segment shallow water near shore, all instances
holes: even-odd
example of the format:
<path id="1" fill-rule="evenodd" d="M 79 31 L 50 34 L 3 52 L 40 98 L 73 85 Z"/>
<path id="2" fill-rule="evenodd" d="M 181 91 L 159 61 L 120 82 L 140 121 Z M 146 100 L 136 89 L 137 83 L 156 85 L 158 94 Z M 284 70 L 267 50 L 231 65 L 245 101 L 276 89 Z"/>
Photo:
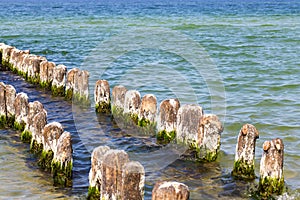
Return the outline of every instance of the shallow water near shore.
<path id="1" fill-rule="evenodd" d="M 112 87 L 120 83 L 129 88 L 139 90 L 142 94 L 153 93 L 160 101 L 166 98 L 180 97 L 181 103 L 197 103 L 203 107 L 205 113 L 215 112 L 220 113 L 224 123 L 224 131 L 221 138 L 221 154 L 216 163 L 196 163 L 179 160 L 169 164 L 163 169 L 146 174 L 146 186 L 145 199 L 151 199 L 151 192 L 154 182 L 158 180 L 177 180 L 185 183 L 191 188 L 191 199 L 248 199 L 246 192 L 250 183 L 233 180 L 230 175 L 233 165 L 237 134 L 244 123 L 250 123 L 256 126 L 260 134 L 256 150 L 256 174 L 259 175 L 259 166 L 263 142 L 278 137 L 282 139 L 285 145 L 284 175 L 291 197 L 299 198 L 300 182 L 300 126 L 299 122 L 300 116 L 300 62 L 299 58 L 300 46 L 300 2 L 295 0 L 289 1 L 225 1 L 215 0 L 207 2 L 203 0 L 173 1 L 164 2 L 153 0 L 145 2 L 134 0 L 125 1 L 117 0 L 107 2 L 89 1 L 67 1 L 57 0 L 49 2 L 32 0 L 26 1 L 19 0 L 12 2 L 4 0 L 0 2 L 0 42 L 15 46 L 20 49 L 30 49 L 31 53 L 46 56 L 48 60 L 65 65 L 70 69 L 76 67 L 90 71 L 90 91 L 92 92 L 97 79 L 104 78 L 108 80 Z M 52 97 L 50 93 L 25 82 L 21 78 L 4 70 L 0 74 L 0 81 L 14 85 L 18 92 L 27 92 L 30 101 L 38 100 L 43 103 L 48 112 L 48 122 L 58 121 L 72 134 L 74 154 L 74 180 L 72 188 L 63 189 L 53 187 L 50 175 L 41 171 L 36 165 L 35 158 L 29 152 L 29 146 L 21 143 L 16 132 L 9 130 L 0 130 L 0 150 L 1 156 L 0 199 L 66 199 L 80 199 L 86 197 L 87 192 L 91 150 L 96 146 L 104 144 L 133 153 L 151 152 L 159 148 L 152 137 L 140 136 L 130 137 L 108 116 L 95 114 L 93 108 L 84 110 L 78 109 L 70 102 L 66 102 L 61 98 Z M 183 42 L 192 41 L 203 48 L 200 53 L 190 46 L 183 46 L 182 50 L 196 56 L 204 52 L 210 57 L 209 63 L 214 65 L 209 78 L 203 77 L 195 65 L 181 55 L 162 49 L 151 48 L 157 43 L 165 44 L 169 38 L 163 36 L 154 41 L 140 34 L 139 30 L 157 30 L 179 35 Z M 134 49 L 136 41 L 146 41 L 147 48 L 123 51 L 107 44 L 123 44 L 128 49 Z M 107 66 L 101 66 L 103 60 L 95 63 L 95 55 L 100 59 L 110 59 L 103 55 L 109 55 L 116 59 Z M 154 164 L 155 160 L 149 160 L 144 166 Z"/>

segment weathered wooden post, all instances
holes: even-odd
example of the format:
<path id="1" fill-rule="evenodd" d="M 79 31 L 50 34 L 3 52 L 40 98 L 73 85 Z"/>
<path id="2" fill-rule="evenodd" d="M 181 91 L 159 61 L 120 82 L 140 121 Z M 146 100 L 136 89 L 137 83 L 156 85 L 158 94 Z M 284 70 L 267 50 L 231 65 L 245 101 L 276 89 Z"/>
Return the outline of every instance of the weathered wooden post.
<path id="1" fill-rule="evenodd" d="M 200 120 L 203 115 L 203 108 L 197 105 L 191 105 L 187 104 L 180 107 L 178 111 L 177 117 L 176 134 L 177 132 L 176 137 L 177 143 L 182 143 L 189 146 L 193 146 L 193 145 L 197 140 L 198 142 L 199 134 L 199 128 Z"/>
<path id="2" fill-rule="evenodd" d="M 53 95 L 56 96 L 63 96 L 65 95 L 66 77 L 67 67 L 64 65 L 59 65 L 55 67 L 53 71 L 53 79 L 51 89 Z"/>
<path id="3" fill-rule="evenodd" d="M 259 134 L 257 130 L 253 125 L 249 124 L 245 124 L 241 129 L 238 136 L 236 148 L 234 167 L 233 168 L 232 175 L 235 177 L 245 179 L 255 179 L 255 149 L 256 139 L 259 138 Z"/>
<path id="4" fill-rule="evenodd" d="M 101 186 L 103 177 L 102 172 L 102 162 L 104 154 L 111 149 L 107 146 L 99 146 L 93 150 L 91 157 L 91 168 L 89 174 L 89 184 L 88 195 L 88 199 L 100 199 Z"/>
<path id="5" fill-rule="evenodd" d="M 11 53 L 12 51 L 15 47 L 14 47 L 7 45 L 6 46 L 5 44 L 1 46 L 2 58 L 2 64 L 4 68 L 10 68 L 9 60 L 10 60 Z"/>
<path id="6" fill-rule="evenodd" d="M 152 94 L 148 94 L 143 96 L 140 107 L 138 117 L 138 125 L 142 127 L 149 126 L 153 125 L 154 127 L 156 125 L 157 109 L 157 101 L 156 97 Z"/>
<path id="7" fill-rule="evenodd" d="M 270 141 L 265 141 L 263 145 L 263 153 L 260 164 L 260 176 L 258 190 L 259 195 L 263 198 L 268 199 L 274 194 L 279 195 L 283 193 L 284 187 L 283 163 L 284 159 L 284 145 L 282 140 L 278 138 Z"/>
<path id="8" fill-rule="evenodd" d="M 103 158 L 102 165 L 102 178 L 101 191 L 101 195 L 100 199 L 120 199 L 121 195 L 122 185 L 122 170 L 125 165 L 125 164 L 129 162 L 128 154 L 125 151 L 121 150 L 108 150 L 105 154 Z"/>
<path id="9" fill-rule="evenodd" d="M 21 134 L 21 140 L 24 142 L 30 143 L 32 138 L 32 134 L 31 130 L 34 123 L 38 123 L 35 121 L 33 121 L 34 118 L 37 113 L 41 112 L 44 108 L 42 104 L 38 101 L 33 101 L 35 102 L 30 102 L 28 105 L 28 111 L 27 122 L 25 126 L 24 130 Z"/>
<path id="10" fill-rule="evenodd" d="M 0 127 L 2 127 L 6 126 L 6 100 L 5 95 L 6 85 L 2 82 L 0 82 Z"/>
<path id="11" fill-rule="evenodd" d="M 105 113 L 109 114 L 111 111 L 110 87 L 108 81 L 104 80 L 98 80 L 96 83 L 94 92 L 95 108 L 96 112 L 101 113 Z"/>
<path id="12" fill-rule="evenodd" d="M 62 133 L 57 142 L 57 144 L 53 155 L 53 159 L 51 163 L 51 172 L 53 175 L 54 183 L 58 185 L 65 186 L 71 186 L 72 184 L 72 174 L 73 160 L 72 153 L 73 153 L 72 146 L 71 135 L 70 133 L 66 131 Z"/>
<path id="13" fill-rule="evenodd" d="M 56 151 L 58 142 L 58 140 L 64 131 L 62 126 L 60 123 L 56 122 L 53 122 L 46 125 L 43 130 L 43 150 L 42 152 L 39 160 L 38 163 L 43 169 L 51 169 L 51 165 L 53 157 L 54 151 Z"/>
<path id="14" fill-rule="evenodd" d="M 75 74 L 77 76 L 74 76 L 74 82 L 73 95 L 74 99 L 72 99 L 76 102 L 78 102 L 82 105 L 90 105 L 89 94 L 89 72 L 85 70 L 82 70 Z"/>
<path id="15" fill-rule="evenodd" d="M 16 130 L 23 131 L 27 123 L 28 107 L 28 97 L 26 93 L 20 92 L 22 93 L 18 93 L 16 96 L 14 104 L 15 110 L 15 118 L 14 127 Z"/>
<path id="16" fill-rule="evenodd" d="M 44 138 L 43 134 L 43 130 L 47 123 L 47 113 L 45 109 L 44 109 L 38 113 L 34 116 L 32 121 L 35 122 L 30 128 L 31 134 L 32 132 L 32 137 L 30 146 L 30 150 L 34 153 L 36 154 L 40 154 L 42 152 L 43 148 L 43 138 Z"/>
<path id="17" fill-rule="evenodd" d="M 70 100 L 72 100 L 73 96 L 73 92 L 75 87 L 75 77 L 77 77 L 77 74 L 81 71 L 77 68 L 73 68 L 67 72 L 66 84 L 65 99 Z"/>
<path id="18" fill-rule="evenodd" d="M 194 147 L 197 153 L 197 157 L 201 160 L 207 161 L 209 162 L 214 161 L 216 160 L 219 153 L 221 143 L 220 145 L 221 134 L 223 130 L 223 126 L 219 119 L 216 115 L 212 114 L 204 114 L 201 118 L 200 120 L 199 129 L 200 136 L 198 142 L 195 147 Z"/>
<path id="19" fill-rule="evenodd" d="M 15 88 L 11 85 L 6 85 L 5 89 L 5 93 L 6 111 L 6 122 L 8 127 L 13 127 L 15 119 L 15 108 L 14 104 L 16 96 L 16 92 Z"/>
<path id="20" fill-rule="evenodd" d="M 141 101 L 141 97 L 139 92 L 135 90 L 128 90 L 125 94 L 124 106 L 124 110 L 123 112 L 125 116 L 127 122 L 132 122 L 137 125 L 138 123 L 138 115 L 140 107 Z M 127 120 L 130 119 L 132 120 Z"/>
<path id="21" fill-rule="evenodd" d="M 145 172 L 144 168 L 140 163 L 135 161 L 131 161 L 131 162 L 126 163 L 123 168 L 122 175 L 122 182 L 121 199 L 128 199 L 143 200 L 144 198 L 144 192 L 145 176 Z"/>
<path id="22" fill-rule="evenodd" d="M 8 66 L 13 72 L 18 74 L 24 77 L 26 77 L 26 75 L 27 71 L 25 72 L 22 70 L 26 68 L 27 69 L 27 67 L 25 59 L 29 54 L 31 52 L 28 50 L 21 50 L 14 48 L 11 50 L 11 54 L 9 59 Z"/>
<path id="23" fill-rule="evenodd" d="M 152 200 L 188 200 L 190 194 L 188 186 L 184 185 L 186 184 L 175 182 L 171 182 L 164 181 L 160 182 L 157 182 L 154 187 L 152 191 Z"/>
<path id="24" fill-rule="evenodd" d="M 176 136 L 177 114 L 180 106 L 179 100 L 177 99 L 168 99 L 170 100 L 165 100 L 161 102 L 160 106 L 160 110 L 157 123 L 158 134 L 157 135 L 157 142 L 160 143 L 164 143 L 162 144 L 168 143 L 176 137 Z"/>
<path id="25" fill-rule="evenodd" d="M 45 57 L 34 55 L 30 55 L 32 56 L 28 56 L 29 60 L 27 75 L 27 81 L 34 84 L 39 84 L 40 82 L 40 63 L 44 61 L 47 61 Z"/>
<path id="26" fill-rule="evenodd" d="M 57 65 L 53 62 L 44 61 L 40 63 L 40 85 L 44 88 L 51 89 L 53 79 L 53 75 L 54 69 L 56 66 Z"/>
<path id="27" fill-rule="evenodd" d="M 119 86 L 115 86 L 112 91 L 112 114 L 115 116 L 119 116 L 123 114 L 124 109 L 125 95 L 127 91 L 127 90 L 124 86 L 120 85 Z"/>

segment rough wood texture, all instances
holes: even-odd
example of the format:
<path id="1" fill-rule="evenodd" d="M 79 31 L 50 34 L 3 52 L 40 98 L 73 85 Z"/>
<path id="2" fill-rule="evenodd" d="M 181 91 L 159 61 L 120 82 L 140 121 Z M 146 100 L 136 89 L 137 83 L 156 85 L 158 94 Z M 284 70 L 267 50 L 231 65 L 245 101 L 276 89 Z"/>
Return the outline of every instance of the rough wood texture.
<path id="1" fill-rule="evenodd" d="M 15 122 L 14 127 L 19 130 L 22 131 L 23 131 L 27 122 L 28 108 L 28 95 L 22 92 L 20 94 L 19 92 L 16 96 L 14 104 L 15 110 Z"/>
<path id="2" fill-rule="evenodd" d="M 110 98 L 110 87 L 108 81 L 104 80 L 98 80 L 95 85 L 94 95 L 95 105 L 96 112 L 103 113 L 110 113 L 110 103 L 111 105 Z"/>
<path id="3" fill-rule="evenodd" d="M 255 162 L 255 149 L 256 139 L 259 138 L 259 134 L 257 130 L 253 125 L 249 124 L 245 124 L 241 129 L 238 136 L 236 148 L 235 159 L 234 167 L 232 173 L 232 175 L 238 178 L 247 179 L 254 179 L 255 177 L 255 168 L 254 170 L 255 165 L 254 160 Z"/>
<path id="4" fill-rule="evenodd" d="M 125 95 L 127 91 L 127 90 L 124 86 L 120 85 L 119 86 L 115 86 L 112 91 L 112 104 L 114 107 L 124 109 Z"/>
<path id="5" fill-rule="evenodd" d="M 138 116 L 139 118 L 139 120 L 144 120 L 144 121 L 149 123 L 153 123 L 156 121 L 157 107 L 157 101 L 156 97 L 152 94 L 148 94 L 144 96 L 143 96 L 140 107 Z"/>
<path id="6" fill-rule="evenodd" d="M 260 195 L 264 198 L 269 198 L 272 194 L 281 195 L 284 189 L 283 163 L 284 159 L 284 145 L 282 140 L 278 138 L 276 139 L 271 140 L 273 141 L 265 141 L 263 145 L 263 153 L 260 164 L 260 175 L 258 191 Z"/>
<path id="7" fill-rule="evenodd" d="M 152 200 L 188 200 L 189 198 L 190 193 L 188 188 L 189 187 L 184 184 L 176 182 L 157 182 L 154 187 L 152 191 Z"/>

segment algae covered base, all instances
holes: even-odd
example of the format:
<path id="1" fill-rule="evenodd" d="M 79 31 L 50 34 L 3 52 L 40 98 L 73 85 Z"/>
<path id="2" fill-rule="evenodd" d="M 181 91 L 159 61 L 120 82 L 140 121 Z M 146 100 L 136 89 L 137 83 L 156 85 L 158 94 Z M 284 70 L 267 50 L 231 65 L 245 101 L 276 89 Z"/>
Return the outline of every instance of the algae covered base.
<path id="1" fill-rule="evenodd" d="M 232 172 L 232 176 L 239 179 L 251 180 L 256 178 L 255 173 L 255 169 L 254 164 L 250 165 L 245 163 L 245 162 L 239 160 L 234 162 L 234 167 Z"/>

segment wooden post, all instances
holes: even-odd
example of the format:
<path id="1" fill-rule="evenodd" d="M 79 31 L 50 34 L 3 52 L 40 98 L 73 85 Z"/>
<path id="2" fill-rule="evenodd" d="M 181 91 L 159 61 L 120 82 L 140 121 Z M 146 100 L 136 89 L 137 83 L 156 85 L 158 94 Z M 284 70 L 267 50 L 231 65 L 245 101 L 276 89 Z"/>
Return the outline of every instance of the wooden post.
<path id="1" fill-rule="evenodd" d="M 6 85 L 2 82 L 0 82 L 0 127 L 5 127 L 6 125 L 6 101 L 5 97 Z"/>
<path id="2" fill-rule="evenodd" d="M 19 92 L 16 96 L 14 104 L 15 110 L 15 118 L 14 127 L 16 130 L 23 131 L 27 122 L 28 108 L 28 95 L 22 92 L 20 94 Z"/>
<path id="3" fill-rule="evenodd" d="M 122 182 L 121 199 L 128 200 L 126 199 L 143 200 L 144 198 L 144 194 L 145 174 L 144 168 L 139 162 L 133 161 L 132 161 L 125 164 L 122 171 Z"/>
<path id="4" fill-rule="evenodd" d="M 190 194 L 188 186 L 184 185 L 186 184 L 175 182 L 170 182 L 165 181 L 161 182 L 157 182 L 154 187 L 152 191 L 152 200 L 188 200 Z"/>
<path id="5" fill-rule="evenodd" d="M 245 124 L 241 129 L 238 136 L 236 148 L 234 167 L 233 168 L 232 175 L 238 178 L 247 179 L 255 179 L 255 149 L 256 139 L 259 138 L 259 134 L 257 130 L 253 125 L 249 124 Z"/>
<path id="6" fill-rule="evenodd" d="M 140 107 L 141 101 L 141 97 L 139 92 L 135 90 L 128 90 L 125 95 L 124 106 L 124 115 L 125 115 L 132 119 L 132 120 L 134 124 L 138 124 L 138 115 Z"/>
<path id="7" fill-rule="evenodd" d="M 177 115 L 180 105 L 179 100 L 177 99 L 168 99 L 170 100 L 165 100 L 161 102 L 159 115 L 157 123 L 158 134 L 157 135 L 157 142 L 160 143 L 164 144 L 168 143 L 174 139 L 175 139 L 176 135 Z"/>
<path id="8" fill-rule="evenodd" d="M 88 198 L 89 200 L 92 199 L 100 199 L 101 187 L 103 178 L 102 169 L 102 163 L 103 157 L 108 150 L 110 150 L 111 149 L 107 146 L 99 146 L 93 150 L 91 157 L 91 168 L 89 174 L 89 181 Z"/>
<path id="9" fill-rule="evenodd" d="M 138 125 L 142 127 L 154 125 L 156 124 L 157 110 L 157 101 L 156 97 L 152 94 L 148 94 L 144 96 L 143 96 L 140 107 L 138 117 Z"/>
<path id="10" fill-rule="evenodd" d="M 71 70 L 67 72 L 66 84 L 65 99 L 68 100 L 72 100 L 73 96 L 73 94 L 75 86 L 75 77 L 77 77 L 77 74 L 81 71 L 77 68 L 75 68 L 71 69 Z"/>
<path id="11" fill-rule="evenodd" d="M 65 95 L 66 77 L 67 67 L 64 65 L 59 65 L 55 67 L 53 71 L 53 80 L 51 88 L 52 94 L 55 96 L 63 96 Z"/>
<path id="12" fill-rule="evenodd" d="M 283 163 L 284 159 L 284 145 L 282 140 L 278 138 L 270 141 L 265 141 L 263 145 L 263 153 L 260 164 L 260 175 L 258 191 L 260 196 L 263 198 L 270 198 L 273 194 L 278 195 L 282 194 L 284 189 Z"/>
<path id="13" fill-rule="evenodd" d="M 193 145 L 194 143 L 198 141 L 199 135 L 199 130 L 198 132 L 200 121 L 200 120 L 203 114 L 203 108 L 197 105 L 184 105 L 179 108 L 177 116 L 176 133 L 176 137 L 177 143 L 183 143 L 189 146 Z"/>
<path id="14" fill-rule="evenodd" d="M 16 92 L 15 88 L 11 85 L 6 85 L 5 89 L 5 93 L 6 111 L 6 122 L 8 127 L 13 127 L 13 126 L 15 119 L 15 108 L 14 104 L 16 96 Z"/>
<path id="15" fill-rule="evenodd" d="M 40 63 L 40 85 L 45 88 L 50 89 L 51 89 L 53 78 L 53 73 L 55 66 L 57 65 L 53 62 L 44 61 Z"/>
<path id="16" fill-rule="evenodd" d="M 205 114 L 201 117 L 199 127 L 199 136 L 198 142 L 194 148 L 196 149 L 197 155 L 196 153 L 198 159 L 205 161 L 211 162 L 216 160 L 219 153 L 221 143 L 220 145 L 221 134 L 223 130 L 223 126 L 219 119 L 216 115 L 212 114 Z"/>
<path id="17" fill-rule="evenodd" d="M 101 113 L 105 113 L 109 114 L 111 111 L 110 92 L 110 87 L 108 81 L 104 80 L 98 80 L 96 83 L 94 92 L 95 108 L 96 112 Z"/>
<path id="18" fill-rule="evenodd" d="M 116 117 L 122 114 L 123 114 L 124 109 L 125 95 L 127 91 L 127 90 L 124 86 L 120 85 L 119 86 L 115 86 L 112 91 L 112 114 Z"/>

